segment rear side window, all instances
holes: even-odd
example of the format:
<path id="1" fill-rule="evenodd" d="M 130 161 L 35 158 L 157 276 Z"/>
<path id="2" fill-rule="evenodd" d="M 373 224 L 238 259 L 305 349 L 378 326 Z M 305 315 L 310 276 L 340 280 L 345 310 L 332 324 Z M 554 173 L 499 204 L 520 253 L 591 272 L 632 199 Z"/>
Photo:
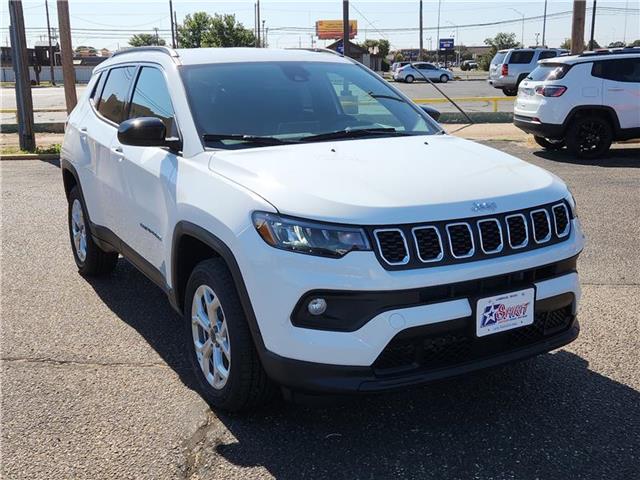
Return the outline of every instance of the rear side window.
<path id="1" fill-rule="evenodd" d="M 592 75 L 599 78 L 621 82 L 631 82 L 635 83 L 640 82 L 640 58 L 628 58 L 624 59 L 606 60 L 594 62 L 592 69 Z"/>
<path id="2" fill-rule="evenodd" d="M 510 64 L 529 64 L 533 59 L 534 51 L 513 51 L 508 62 Z"/>
<path id="3" fill-rule="evenodd" d="M 547 51 L 542 51 L 539 56 L 539 60 L 550 58 L 553 58 L 557 56 L 557 52 L 555 51 L 549 50 Z"/>
<path id="4" fill-rule="evenodd" d="M 164 122 L 168 136 L 175 136 L 174 125 L 174 112 L 164 76 L 161 71 L 156 68 L 150 67 L 143 67 L 137 80 L 130 107 L 129 118 L 148 117 L 156 117 Z"/>
<path id="5" fill-rule="evenodd" d="M 98 110 L 101 115 L 117 124 L 121 122 L 129 90 L 135 71 L 135 67 L 117 67 L 110 70 L 103 89 L 98 106 Z"/>
<path id="6" fill-rule="evenodd" d="M 507 52 L 497 52 L 495 56 L 493 58 L 491 62 L 491 64 L 502 64 L 505 58 Z"/>
<path id="7" fill-rule="evenodd" d="M 562 79 L 571 68 L 568 64 L 563 64 L 545 63 L 540 65 L 531 72 L 527 78 L 534 81 L 557 80 Z"/>
<path id="8" fill-rule="evenodd" d="M 92 91 L 90 96 L 91 100 L 96 107 L 100 97 L 100 93 L 102 90 L 106 77 L 106 73 L 102 72 L 98 74 L 98 79 Z"/>

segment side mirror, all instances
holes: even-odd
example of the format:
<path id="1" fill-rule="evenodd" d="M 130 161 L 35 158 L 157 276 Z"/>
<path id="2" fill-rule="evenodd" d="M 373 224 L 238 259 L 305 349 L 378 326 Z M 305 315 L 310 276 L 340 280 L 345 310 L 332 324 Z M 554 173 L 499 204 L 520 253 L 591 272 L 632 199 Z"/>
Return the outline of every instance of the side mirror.
<path id="1" fill-rule="evenodd" d="M 159 118 L 153 117 L 140 117 L 122 122 L 119 127 L 117 135 L 119 142 L 125 145 L 138 146 L 155 146 L 160 147 L 169 146 L 166 137 L 166 128 L 163 122 Z"/>
<path id="2" fill-rule="evenodd" d="M 440 118 L 441 112 L 434 108 L 430 106 L 426 105 L 420 105 L 420 108 L 426 113 L 433 119 L 437 122 Z"/>

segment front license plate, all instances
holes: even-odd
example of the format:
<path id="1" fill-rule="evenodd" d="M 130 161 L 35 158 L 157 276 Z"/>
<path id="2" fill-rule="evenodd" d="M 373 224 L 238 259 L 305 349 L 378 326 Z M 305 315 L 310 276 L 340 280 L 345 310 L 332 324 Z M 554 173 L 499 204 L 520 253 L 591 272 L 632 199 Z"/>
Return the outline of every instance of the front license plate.
<path id="1" fill-rule="evenodd" d="M 477 302 L 476 317 L 476 333 L 478 337 L 481 337 L 497 333 L 532 324 L 534 321 L 534 310 L 535 290 L 532 288 L 503 294 L 497 296 L 480 299 Z"/>

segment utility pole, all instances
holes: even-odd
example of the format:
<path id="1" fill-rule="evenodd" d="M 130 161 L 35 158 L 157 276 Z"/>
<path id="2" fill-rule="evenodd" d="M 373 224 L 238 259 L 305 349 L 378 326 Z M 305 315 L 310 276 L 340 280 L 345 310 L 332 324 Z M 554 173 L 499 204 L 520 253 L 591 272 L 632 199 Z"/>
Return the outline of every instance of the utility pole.
<path id="1" fill-rule="evenodd" d="M 176 37 L 174 24 L 173 19 L 173 11 L 172 0 L 169 0 L 170 16 L 171 28 L 172 44 L 172 48 L 176 49 Z"/>
<path id="2" fill-rule="evenodd" d="M 438 13 L 437 20 L 436 51 L 436 62 L 440 61 L 439 60 L 440 40 L 440 24 L 441 4 L 441 0 L 438 0 Z"/>
<path id="3" fill-rule="evenodd" d="M 158 27 L 154 27 L 155 35 L 155 37 L 156 45 L 160 45 L 159 44 Z"/>
<path id="4" fill-rule="evenodd" d="M 257 0 L 256 5 L 256 16 L 257 38 L 257 45 L 260 49 L 261 45 L 262 47 L 260 26 L 261 25 L 260 14 L 260 2 L 261 1 Z"/>
<path id="5" fill-rule="evenodd" d="M 177 18 L 177 14 L 175 10 L 173 12 L 173 19 L 175 27 L 175 40 L 176 48 L 179 48 L 179 35 Z"/>
<path id="6" fill-rule="evenodd" d="M 349 16 L 349 4 L 348 0 L 343 0 L 343 56 L 348 57 L 350 31 Z"/>
<path id="7" fill-rule="evenodd" d="M 266 48 L 266 38 L 265 25 L 265 21 L 263 18 L 262 23 L 262 32 L 261 36 L 262 40 L 262 47 L 265 48 Z"/>
<path id="8" fill-rule="evenodd" d="M 49 12 L 48 5 L 48 0 L 45 0 L 45 5 L 47 25 L 48 39 L 50 67 L 50 78 L 51 84 L 55 86 L 54 64 L 55 60 L 54 53 L 52 45 L 51 33 Z"/>
<path id="9" fill-rule="evenodd" d="M 542 46 L 546 46 L 546 30 L 547 10 L 547 0 L 545 0 L 544 7 L 543 23 L 542 42 Z"/>
<path id="10" fill-rule="evenodd" d="M 571 54 L 581 54 L 584 50 L 584 33 L 586 9 L 586 0 L 574 0 L 573 5 L 572 33 L 571 38 Z"/>
<path id="11" fill-rule="evenodd" d="M 590 38 L 590 40 L 588 46 L 588 50 L 593 50 L 594 48 L 594 33 L 595 29 L 596 11 L 597 4 L 596 0 L 593 1 L 591 29 Z M 626 19 L 626 14 L 625 17 Z"/>
<path id="12" fill-rule="evenodd" d="M 27 49 L 24 20 L 22 5 L 21 0 L 9 0 L 10 27 L 13 67 L 15 74 L 19 144 L 21 150 L 30 151 L 35 151 L 35 138 L 33 130 L 34 118 L 27 53 Z"/>
<path id="13" fill-rule="evenodd" d="M 67 113 L 70 113 L 77 104 L 77 98 L 75 86 L 75 70 L 73 64 L 73 51 L 71 38 L 69 12 L 67 0 L 57 0 L 57 6 L 59 26 L 61 56 L 61 60 L 63 73 L 63 79 L 65 94 L 65 98 Z"/>
<path id="14" fill-rule="evenodd" d="M 420 0 L 419 5 L 419 36 L 420 34 L 419 43 L 419 53 L 418 58 L 419 60 L 423 60 L 423 7 L 423 2 L 424 1 Z"/>
<path id="15" fill-rule="evenodd" d="M 540 33 L 538 32 L 539 33 L 535 33 L 536 41 L 535 47 L 536 45 L 536 48 L 539 44 L 539 41 Z"/>

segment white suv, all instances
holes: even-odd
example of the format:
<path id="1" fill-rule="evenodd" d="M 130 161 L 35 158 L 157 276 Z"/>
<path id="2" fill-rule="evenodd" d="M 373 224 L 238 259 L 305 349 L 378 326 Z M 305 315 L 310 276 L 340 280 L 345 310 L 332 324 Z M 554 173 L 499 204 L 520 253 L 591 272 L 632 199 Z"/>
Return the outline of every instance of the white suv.
<path id="1" fill-rule="evenodd" d="M 158 47 L 126 50 L 98 65 L 84 95 L 68 119 L 61 160 L 73 254 L 82 275 L 106 274 L 116 266 L 119 253 L 165 291 L 172 306 L 183 316 L 185 345 L 203 397 L 214 406 L 235 410 L 262 403 L 279 384 L 285 392 L 372 392 L 395 389 L 520 359 L 566 345 L 578 336 L 576 313 L 580 292 L 575 262 L 584 242 L 574 203 L 565 183 L 548 172 L 493 149 L 444 134 L 439 125 L 399 91 L 362 65 L 337 55 L 313 50 L 219 49 L 173 50 Z"/>
<path id="2" fill-rule="evenodd" d="M 579 157 L 594 158 L 605 153 L 613 141 L 640 138 L 640 48 L 627 48 L 616 51 L 590 52 L 578 56 L 564 57 L 542 61 L 536 69 L 521 83 L 514 108 L 514 124 L 524 131 L 533 134 L 537 143 L 546 149 L 559 149 L 566 145 L 569 151 Z"/>

